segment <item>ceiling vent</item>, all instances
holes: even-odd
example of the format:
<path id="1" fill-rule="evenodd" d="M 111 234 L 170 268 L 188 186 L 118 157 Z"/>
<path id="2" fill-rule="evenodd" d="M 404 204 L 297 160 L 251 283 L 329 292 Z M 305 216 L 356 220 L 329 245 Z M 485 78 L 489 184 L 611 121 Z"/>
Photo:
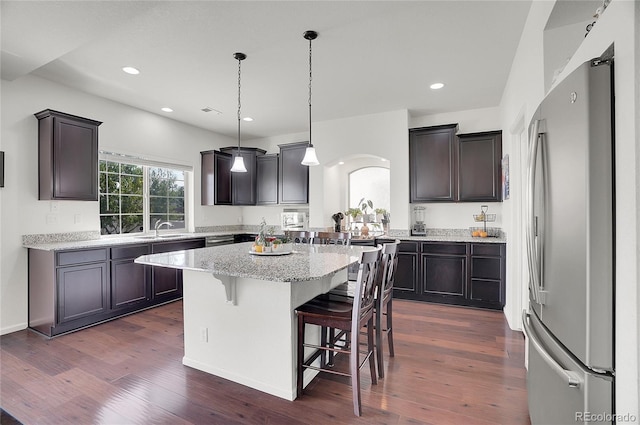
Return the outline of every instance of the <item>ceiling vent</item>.
<path id="1" fill-rule="evenodd" d="M 210 107 L 205 107 L 200 110 L 206 113 L 211 112 L 213 112 L 218 115 L 222 114 L 222 112 L 214 109 Z"/>

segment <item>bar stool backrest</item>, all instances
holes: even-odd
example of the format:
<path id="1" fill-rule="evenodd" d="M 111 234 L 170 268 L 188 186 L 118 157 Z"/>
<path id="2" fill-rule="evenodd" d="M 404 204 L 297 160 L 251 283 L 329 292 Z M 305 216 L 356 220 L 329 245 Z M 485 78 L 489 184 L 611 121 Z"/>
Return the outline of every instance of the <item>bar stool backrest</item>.
<path id="1" fill-rule="evenodd" d="M 379 283 L 378 274 L 378 270 L 380 262 L 380 257 L 381 247 L 378 247 L 374 250 L 362 251 L 359 263 L 359 267 L 354 294 L 353 303 L 353 321 L 357 333 L 360 325 L 356 325 L 362 320 L 373 314 L 375 298 Z"/>
<path id="2" fill-rule="evenodd" d="M 392 294 L 395 277 L 395 273 L 397 266 L 397 253 L 400 240 L 396 240 L 392 243 L 385 243 L 382 247 L 381 256 L 380 279 L 380 291 L 381 297 L 378 298 L 382 301 L 393 295 Z"/>
<path id="3" fill-rule="evenodd" d="M 351 232 L 317 232 L 314 243 L 340 245 L 351 246 Z"/>
<path id="4" fill-rule="evenodd" d="M 285 231 L 285 234 L 292 242 L 297 243 L 312 244 L 314 239 L 315 235 L 315 232 L 306 231 Z"/>

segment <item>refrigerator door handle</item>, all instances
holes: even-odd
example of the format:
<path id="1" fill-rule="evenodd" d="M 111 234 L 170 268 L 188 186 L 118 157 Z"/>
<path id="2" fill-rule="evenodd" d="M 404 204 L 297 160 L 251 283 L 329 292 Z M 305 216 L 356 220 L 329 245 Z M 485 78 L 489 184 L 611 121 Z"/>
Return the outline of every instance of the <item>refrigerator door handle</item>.
<path id="1" fill-rule="evenodd" d="M 526 225 L 525 230 L 526 240 L 527 256 L 532 288 L 532 295 L 536 303 L 541 304 L 545 304 L 540 293 L 540 267 L 536 242 L 537 224 L 535 216 L 535 205 L 534 201 L 535 197 L 535 177 L 538 147 L 539 137 L 539 130 L 540 120 L 535 120 L 532 125 L 532 130 L 530 135 L 528 165 L 527 170 L 526 216 Z"/>
<path id="2" fill-rule="evenodd" d="M 529 320 L 530 314 L 523 310 L 522 318 L 523 326 L 523 331 L 533 346 L 543 359 L 555 373 L 562 377 L 570 388 L 579 388 L 583 383 L 582 377 L 576 372 L 564 369 L 544 348 L 543 345 L 529 324 Z"/>

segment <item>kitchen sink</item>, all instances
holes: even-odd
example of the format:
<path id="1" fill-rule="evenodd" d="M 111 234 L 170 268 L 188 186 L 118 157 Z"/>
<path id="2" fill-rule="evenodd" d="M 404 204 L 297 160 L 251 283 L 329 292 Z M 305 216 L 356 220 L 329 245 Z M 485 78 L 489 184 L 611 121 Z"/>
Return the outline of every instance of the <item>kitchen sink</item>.
<path id="1" fill-rule="evenodd" d="M 157 236 L 153 235 L 147 235 L 135 236 L 136 239 L 151 240 L 157 240 L 170 239 L 183 238 L 188 236 L 188 234 L 162 234 Z"/>

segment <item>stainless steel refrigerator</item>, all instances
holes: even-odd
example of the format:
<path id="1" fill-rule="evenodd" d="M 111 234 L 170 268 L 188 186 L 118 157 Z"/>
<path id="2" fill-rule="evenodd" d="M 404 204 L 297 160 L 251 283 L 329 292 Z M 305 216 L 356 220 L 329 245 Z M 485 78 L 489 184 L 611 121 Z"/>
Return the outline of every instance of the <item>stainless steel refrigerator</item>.
<path id="1" fill-rule="evenodd" d="M 612 423 L 614 417 L 614 208 L 613 61 L 611 48 L 606 55 L 583 64 L 557 85 L 545 98 L 535 113 L 529 128 L 529 162 L 527 172 L 527 222 L 526 240 L 529 268 L 529 311 L 523 313 L 523 323 L 528 345 L 527 387 L 531 424 L 549 424 Z"/>

